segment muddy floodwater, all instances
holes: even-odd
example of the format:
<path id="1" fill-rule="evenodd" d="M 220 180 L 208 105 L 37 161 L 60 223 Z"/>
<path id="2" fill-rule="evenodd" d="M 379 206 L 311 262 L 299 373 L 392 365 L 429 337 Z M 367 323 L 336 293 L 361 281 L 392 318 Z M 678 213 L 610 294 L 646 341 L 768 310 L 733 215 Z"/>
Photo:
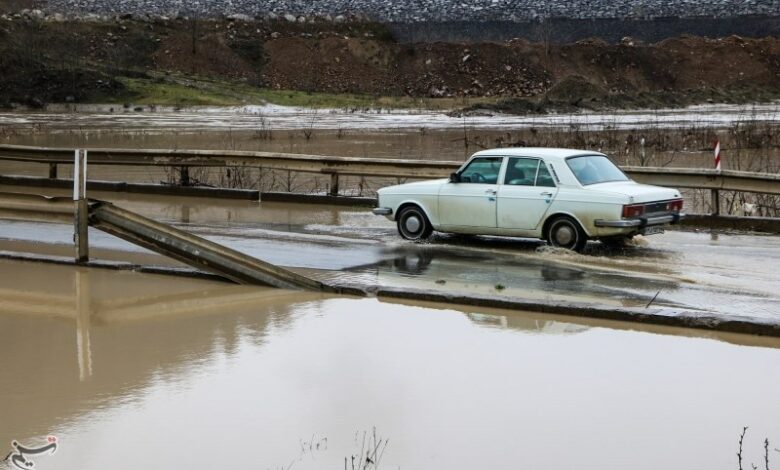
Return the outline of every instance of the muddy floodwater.
<path id="1" fill-rule="evenodd" d="M 739 437 L 745 426 L 742 468 L 773 468 L 780 455 L 780 339 L 497 310 L 346 297 L 234 285 L 207 279 L 143 274 L 129 269 L 139 265 L 182 270 L 186 266 L 90 228 L 90 256 L 123 271 L 8 260 L 9 256 L 65 261 L 73 258 L 72 224 L 4 219 L 0 230 L 0 459 L 13 451 L 12 440 L 30 448 L 45 445 L 49 436 L 57 436 L 57 453 L 28 455 L 38 469 L 124 470 L 173 468 L 332 469 L 675 469 L 738 470 Z M 632 245 L 616 251 L 591 242 L 582 254 L 547 249 L 538 240 L 437 235 L 423 245 L 400 240 L 393 223 L 362 208 L 103 193 L 90 195 L 322 281 L 366 287 L 380 286 L 641 308 L 656 306 L 774 323 L 780 318 L 780 237 L 743 233 L 676 231 L 637 239 Z M 776 103 L 753 107 L 713 106 L 684 110 L 516 117 L 474 116 L 463 118 L 428 112 L 311 111 L 271 107 L 186 110 L 110 107 L 0 113 L 0 143 L 47 146 L 258 150 L 331 155 L 462 160 L 481 148 L 521 144 L 567 145 L 589 132 L 582 145 L 599 150 L 609 140 L 619 163 L 710 167 L 713 128 L 727 133 L 745 119 L 761 125 L 771 140 L 780 117 Z M 326 177 L 249 169 L 191 170 L 193 181 L 218 186 L 304 192 L 325 190 Z M 89 179 L 176 183 L 174 168 L 92 167 Z M 777 172 L 780 156 L 772 145 L 725 154 L 724 167 Z M 342 193 L 366 195 L 397 181 L 342 178 Z M 48 175 L 47 165 L 1 162 L 0 175 Z M 677 139 L 645 155 L 635 140 L 643 135 Z M 66 196 L 67 190 L 3 186 L 0 190 Z M 69 177 L 72 168 L 60 164 L 59 177 Z"/>
<path id="2" fill-rule="evenodd" d="M 724 143 L 723 168 L 749 169 L 753 166 L 767 166 L 766 156 L 778 157 L 773 136 L 780 121 L 780 102 L 751 105 L 706 105 L 677 109 L 586 112 L 519 116 L 481 113 L 465 115 L 426 110 L 314 109 L 274 106 L 171 108 L 142 106 L 126 108 L 120 105 L 53 106 L 45 111 L 25 112 L 0 112 L 0 143 L 41 146 L 127 148 L 178 148 L 265 151 L 358 157 L 406 158 L 462 161 L 481 149 L 509 146 L 575 147 L 607 151 L 621 164 L 639 165 L 711 167 L 712 141 L 718 136 Z M 648 143 L 645 150 L 639 144 L 643 138 Z"/>
<path id="3" fill-rule="evenodd" d="M 225 108 L 204 107 L 184 109 L 108 105 L 54 106 L 44 111 L 0 113 L 0 143 L 63 148 L 110 148 L 189 149 L 259 151 L 354 157 L 462 161 L 482 149 L 513 146 L 584 148 L 607 153 L 618 165 L 702 168 L 713 168 L 712 146 L 715 139 L 723 141 L 722 168 L 773 173 L 780 171 L 780 102 L 752 105 L 710 105 L 668 110 L 641 110 L 519 116 L 479 113 L 467 116 L 428 110 L 405 110 L 309 109 L 268 105 Z M 321 174 L 268 169 L 261 167 L 190 168 L 187 181 L 194 185 L 252 189 L 268 192 L 324 193 L 330 189 L 330 177 Z M 181 183 L 178 167 L 127 166 L 90 166 L 89 178 L 99 180 L 175 184 Z M 758 207 L 759 215 L 774 215 L 779 211 L 776 197 L 722 193 L 722 212 L 737 215 L 746 202 Z M 397 178 L 341 176 L 339 183 L 341 195 L 373 196 L 379 188 L 405 181 Z M 49 165 L 1 161 L 0 173 L 4 175 L 49 176 Z M 699 213 L 712 211 L 709 190 L 684 190 L 688 210 Z M 58 177 L 72 177 L 72 165 L 59 165 Z"/>
<path id="4" fill-rule="evenodd" d="M 744 442 L 744 461 L 762 463 L 764 438 L 780 442 L 780 341 L 729 334 L 710 338 L 688 337 L 685 330 L 660 328 L 644 331 L 622 323 L 583 321 L 528 313 L 396 304 L 373 299 L 342 298 L 133 273 L 0 261 L 2 288 L 0 304 L 0 443 L 8 453 L 12 439 L 31 446 L 44 444 L 49 434 L 58 437 L 58 452 L 34 457 L 38 469 L 285 468 L 340 468 L 366 451 L 368 441 L 377 443 L 380 468 L 423 469 L 525 468 L 580 469 L 737 469 L 736 451 L 742 426 L 749 426 Z"/>

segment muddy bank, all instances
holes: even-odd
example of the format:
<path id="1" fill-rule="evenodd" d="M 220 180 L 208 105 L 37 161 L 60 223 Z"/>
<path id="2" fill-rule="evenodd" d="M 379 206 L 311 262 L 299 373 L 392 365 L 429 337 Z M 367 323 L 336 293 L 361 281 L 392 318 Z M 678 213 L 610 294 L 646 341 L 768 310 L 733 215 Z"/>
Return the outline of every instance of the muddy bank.
<path id="1" fill-rule="evenodd" d="M 321 98 L 306 93 L 330 93 L 329 105 L 369 106 L 383 96 L 397 97 L 397 102 L 386 101 L 387 106 L 411 104 L 413 99 L 440 100 L 453 107 L 452 99 L 467 98 L 492 104 L 501 99 L 501 111 L 522 113 L 560 109 L 680 106 L 696 102 L 759 102 L 780 96 L 780 40 L 775 38 L 753 39 L 740 38 L 706 39 L 687 36 L 647 45 L 631 40 L 612 45 L 596 39 L 563 45 L 515 40 L 497 43 L 397 43 L 384 25 L 366 22 L 328 23 L 291 23 L 281 19 L 248 21 L 165 19 L 143 21 L 130 18 L 106 22 L 63 22 L 12 18 L 0 21 L 0 75 L 4 78 L 0 92 L 0 105 L 23 104 L 36 107 L 48 102 L 114 101 L 121 104 L 142 101 L 159 104 L 230 103 L 295 100 L 323 103 Z M 521 97 L 530 103 L 508 100 Z"/>

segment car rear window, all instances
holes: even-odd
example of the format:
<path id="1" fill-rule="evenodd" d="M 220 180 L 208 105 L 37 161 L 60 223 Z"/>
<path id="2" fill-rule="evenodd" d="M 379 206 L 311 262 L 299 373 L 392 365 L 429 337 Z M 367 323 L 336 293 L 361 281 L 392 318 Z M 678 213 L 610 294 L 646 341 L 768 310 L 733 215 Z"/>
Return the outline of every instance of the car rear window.
<path id="1" fill-rule="evenodd" d="M 602 155 L 586 155 L 584 156 L 570 157 L 566 161 L 572 172 L 582 185 L 587 185 L 617 181 L 628 181 L 629 179 L 610 159 Z"/>

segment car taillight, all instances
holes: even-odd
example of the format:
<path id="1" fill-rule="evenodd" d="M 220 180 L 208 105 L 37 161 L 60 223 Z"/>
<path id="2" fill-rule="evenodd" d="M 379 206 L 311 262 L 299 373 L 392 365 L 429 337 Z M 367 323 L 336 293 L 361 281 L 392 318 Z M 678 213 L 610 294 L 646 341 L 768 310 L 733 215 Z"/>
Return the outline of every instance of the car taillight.
<path id="1" fill-rule="evenodd" d="M 677 199 L 679 200 L 674 200 L 667 203 L 667 210 L 673 212 L 680 212 L 683 208 L 683 200 L 681 199 Z"/>
<path id="2" fill-rule="evenodd" d="M 636 217 L 640 216 L 644 214 L 645 209 L 644 205 L 623 205 L 623 217 L 626 218 Z"/>

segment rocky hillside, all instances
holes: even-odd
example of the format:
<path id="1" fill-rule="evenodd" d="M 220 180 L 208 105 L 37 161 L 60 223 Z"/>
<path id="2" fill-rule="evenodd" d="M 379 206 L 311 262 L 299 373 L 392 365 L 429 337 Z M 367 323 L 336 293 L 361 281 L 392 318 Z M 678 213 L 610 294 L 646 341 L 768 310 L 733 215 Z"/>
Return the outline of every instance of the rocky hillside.
<path id="1" fill-rule="evenodd" d="M 34 14 L 0 17 L 0 105 L 16 103 L 38 106 L 50 101 L 133 101 L 141 93 L 173 85 L 192 87 L 194 82 L 207 80 L 214 86 L 241 85 L 249 101 L 253 89 L 263 89 L 429 98 L 476 97 L 510 112 L 536 112 L 552 108 L 648 107 L 681 105 L 703 101 L 746 102 L 780 97 L 780 40 L 771 37 L 759 40 L 736 37 L 717 39 L 682 37 L 648 45 L 627 39 L 613 46 L 597 39 L 561 45 L 520 40 L 472 44 L 442 43 L 398 44 L 384 26 L 367 22 L 333 22 L 295 23 L 284 20 L 209 20 L 117 18 L 108 22 L 88 21 L 68 22 L 59 17 L 42 18 Z"/>

